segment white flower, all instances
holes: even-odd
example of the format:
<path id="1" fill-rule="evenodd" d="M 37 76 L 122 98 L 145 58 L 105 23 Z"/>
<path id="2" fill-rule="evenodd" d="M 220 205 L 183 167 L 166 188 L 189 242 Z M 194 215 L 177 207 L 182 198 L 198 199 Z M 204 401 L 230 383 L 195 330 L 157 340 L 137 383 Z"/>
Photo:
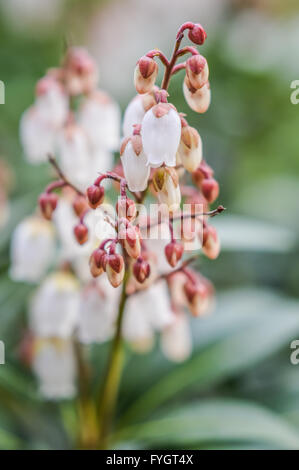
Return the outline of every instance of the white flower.
<path id="1" fill-rule="evenodd" d="M 200 136 L 197 130 L 187 125 L 182 127 L 182 130 L 180 143 L 178 153 L 182 163 L 187 171 L 192 172 L 196 170 L 200 164 L 202 159 L 202 141 Z"/>
<path id="2" fill-rule="evenodd" d="M 101 91 L 96 91 L 90 95 L 85 99 L 79 112 L 78 120 L 88 136 L 92 144 L 95 149 L 104 149 L 110 151 L 114 151 L 118 149 L 120 140 L 120 110 L 118 104 L 111 99 L 108 95 Z"/>
<path id="3" fill-rule="evenodd" d="M 54 231 L 51 222 L 37 216 L 33 216 L 25 219 L 17 226 L 12 236 L 11 247 L 11 263 L 10 274 L 13 279 L 17 281 L 22 281 L 35 282 L 40 281 L 46 272 L 53 258 L 55 247 Z"/>
<path id="4" fill-rule="evenodd" d="M 36 164 L 47 161 L 48 154 L 52 154 L 55 150 L 56 130 L 54 126 L 42 117 L 35 106 L 33 106 L 26 110 L 23 114 L 20 121 L 20 138 L 25 156 L 29 163 Z"/>
<path id="5" fill-rule="evenodd" d="M 130 191 L 136 192 L 145 190 L 147 188 L 148 180 L 150 173 L 150 168 L 147 164 L 147 158 L 143 150 L 141 135 L 133 135 L 133 136 L 125 140 L 122 145 L 120 154 L 124 172 L 125 177 Z"/>
<path id="6" fill-rule="evenodd" d="M 171 308 L 169 295 L 168 294 L 167 285 L 165 281 L 161 281 L 154 284 L 147 289 L 138 292 L 128 298 L 127 304 L 124 317 L 123 330 L 123 334 L 127 341 L 138 345 L 138 349 L 148 346 L 152 342 L 154 331 L 158 331 L 162 330 L 172 323 L 174 319 L 174 314 Z"/>
<path id="7" fill-rule="evenodd" d="M 31 302 L 29 311 L 31 328 L 36 335 L 43 337 L 57 337 L 66 338 L 71 336 L 78 321 L 79 303 L 79 287 L 77 279 L 71 274 L 66 272 L 56 272 L 45 279 L 36 292 Z"/>
<path id="8" fill-rule="evenodd" d="M 156 170 L 153 176 L 153 185 L 158 197 L 160 204 L 164 204 L 169 208 L 169 212 L 173 212 L 177 211 L 180 207 L 181 199 L 181 195 L 178 175 L 174 168 L 163 167 Z"/>
<path id="9" fill-rule="evenodd" d="M 176 166 L 176 153 L 179 145 L 181 133 L 181 123 L 180 118 L 176 110 L 172 106 L 167 103 L 159 103 L 148 110 L 143 119 L 141 132 L 144 151 L 147 156 L 149 165 L 153 167 L 159 167 L 164 163 L 168 166 Z"/>
<path id="10" fill-rule="evenodd" d="M 32 367 L 34 372 L 38 378 L 40 393 L 48 399 L 61 399 L 73 397 L 76 393 L 75 382 L 77 371 L 73 347 L 72 342 L 68 340 L 50 339 L 36 339 L 35 343 Z"/>
<path id="11" fill-rule="evenodd" d="M 192 341 L 190 323 L 187 316 L 184 312 L 179 312 L 175 315 L 175 319 L 162 333 L 161 340 L 161 344 L 162 350 L 166 357 L 175 362 L 181 362 L 187 359 L 191 355 L 192 347 Z"/>
<path id="12" fill-rule="evenodd" d="M 142 95 L 136 95 L 131 101 L 127 107 L 124 115 L 123 126 L 123 133 L 124 137 L 132 136 L 131 135 L 133 131 L 133 126 L 137 124 L 137 125 L 142 123 L 143 118 L 145 114 L 150 108 L 156 104 L 155 98 L 153 93 L 149 93 Z"/>
<path id="13" fill-rule="evenodd" d="M 57 129 L 64 125 L 68 116 L 69 110 L 69 100 L 64 90 L 59 82 L 50 75 L 46 76 L 39 80 L 36 87 L 37 93 L 37 97 L 35 103 L 35 107 L 40 117 L 51 125 Z"/>
<path id="14" fill-rule="evenodd" d="M 119 297 L 119 290 L 112 287 L 106 276 L 101 276 L 98 280 L 96 284 L 90 285 L 86 287 L 81 294 L 78 331 L 78 337 L 81 342 L 88 344 L 94 342 L 100 343 L 109 340 L 113 334 L 115 327 L 115 323 L 117 311 L 117 305 Z"/>

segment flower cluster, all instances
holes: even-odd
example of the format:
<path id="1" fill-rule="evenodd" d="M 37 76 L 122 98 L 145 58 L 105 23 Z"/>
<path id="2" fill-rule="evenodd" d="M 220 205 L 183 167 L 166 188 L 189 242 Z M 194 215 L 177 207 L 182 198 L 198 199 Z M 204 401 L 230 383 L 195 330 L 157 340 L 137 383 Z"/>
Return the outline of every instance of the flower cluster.
<path id="1" fill-rule="evenodd" d="M 146 351 L 153 345 L 156 331 L 161 332 L 161 346 L 166 356 L 175 361 L 182 361 L 190 355 L 192 347 L 188 310 L 195 317 L 207 314 L 213 303 L 213 287 L 209 281 L 189 266 L 198 255 L 187 258 L 184 253 L 201 249 L 208 258 L 215 259 L 221 250 L 216 230 L 207 220 L 223 210 L 222 205 L 211 211 L 208 204 L 214 203 L 219 193 L 219 186 L 210 167 L 203 158 L 203 145 L 198 131 L 189 125 L 185 116 L 170 102 L 167 90 L 171 77 L 181 70 L 185 71 L 183 90 L 187 102 L 193 111 L 200 113 L 206 112 L 210 102 L 209 70 L 206 60 L 193 45 L 180 48 L 185 31 L 194 45 L 204 44 L 207 35 L 201 25 L 188 22 L 179 29 L 172 57 L 169 61 L 160 50 L 150 51 L 136 63 L 134 82 L 137 94 L 126 109 L 123 122 L 123 140 L 119 142 L 118 107 L 105 93 L 96 90 L 98 76 L 97 67 L 85 50 L 78 48 L 69 49 L 60 68 L 49 70 L 46 76 L 38 82 L 36 102 L 23 116 L 21 122 L 21 137 L 26 155 L 31 162 L 45 161 L 47 155 L 59 178 L 49 184 L 39 199 L 39 212 L 23 220 L 14 233 L 11 250 L 12 258 L 11 275 L 16 280 L 41 282 L 29 305 L 30 328 L 34 338 L 31 349 L 31 363 L 40 380 L 42 393 L 51 398 L 65 397 L 75 392 L 76 365 L 73 348 L 74 339 L 82 343 L 103 342 L 112 337 L 124 337 L 137 351 Z M 157 58 L 166 69 L 161 87 L 157 86 L 158 67 Z M 119 144 L 121 161 L 113 168 L 111 153 Z M 117 200 L 107 190 L 107 181 L 118 195 Z M 184 62 L 176 63 L 185 54 L 192 55 Z M 156 212 L 148 213 L 150 201 Z M 46 275 L 51 266 L 53 273 Z"/>

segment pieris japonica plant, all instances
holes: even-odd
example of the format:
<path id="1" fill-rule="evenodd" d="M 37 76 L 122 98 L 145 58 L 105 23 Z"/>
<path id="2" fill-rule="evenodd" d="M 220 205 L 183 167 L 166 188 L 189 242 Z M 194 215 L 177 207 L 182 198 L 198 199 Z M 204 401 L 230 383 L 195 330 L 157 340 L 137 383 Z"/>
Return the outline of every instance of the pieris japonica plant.
<path id="1" fill-rule="evenodd" d="M 213 302 L 214 290 L 211 282 L 190 267 L 200 253 L 214 260 L 219 255 L 220 245 L 216 230 L 209 222 L 209 218 L 221 212 L 223 207 L 209 208 L 218 199 L 219 187 L 212 169 L 203 157 L 203 144 L 199 132 L 189 125 L 186 116 L 179 112 L 171 101 L 167 90 L 172 76 L 180 71 L 184 72 L 183 92 L 190 109 L 201 114 L 208 109 L 211 96 L 207 61 L 196 48 L 204 43 L 207 34 L 201 25 L 189 22 L 182 25 L 177 34 L 173 53 L 169 61 L 159 49 L 150 51 L 138 60 L 134 73 L 134 82 L 137 94 L 129 104 L 124 115 L 122 141 L 119 135 L 119 108 L 106 93 L 97 89 L 98 73 L 96 64 L 83 48 L 69 48 L 60 67 L 51 70 L 37 83 L 35 104 L 22 116 L 20 131 L 25 155 L 32 164 L 49 160 L 58 177 L 39 196 L 39 209 L 19 224 L 13 236 L 11 275 L 15 279 L 39 284 L 29 304 L 30 349 L 29 360 L 39 380 L 41 393 L 48 399 L 62 399 L 75 395 L 78 386 L 81 422 L 80 429 L 80 447 L 107 446 L 116 403 L 123 356 L 123 342 L 138 352 L 148 351 L 154 344 L 155 332 L 159 331 L 162 351 L 170 360 L 183 361 L 192 353 L 192 342 L 188 314 L 199 317 L 209 312 Z M 112 339 L 110 355 L 99 398 L 95 399 L 90 390 L 90 370 L 83 345 L 102 342 Z M 161 86 L 156 83 L 160 66 L 165 70 Z M 120 161 L 113 166 L 113 150 L 120 150 Z M 193 45 L 180 47 L 185 32 Z M 186 61 L 177 63 L 184 56 L 188 57 Z"/>

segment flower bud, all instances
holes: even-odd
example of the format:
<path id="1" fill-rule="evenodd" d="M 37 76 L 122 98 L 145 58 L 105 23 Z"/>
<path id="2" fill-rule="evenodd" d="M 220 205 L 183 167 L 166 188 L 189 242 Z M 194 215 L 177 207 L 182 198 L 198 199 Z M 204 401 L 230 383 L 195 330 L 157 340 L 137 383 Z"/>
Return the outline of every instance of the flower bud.
<path id="1" fill-rule="evenodd" d="M 98 70 L 95 62 L 85 49 L 80 47 L 71 47 L 67 52 L 63 68 L 64 80 L 67 91 L 71 95 L 76 95 L 84 93 L 89 93 L 95 89 L 98 81 Z"/>
<path id="2" fill-rule="evenodd" d="M 213 288 L 211 283 L 206 279 L 202 276 L 197 275 L 194 282 L 188 280 L 184 286 L 184 291 L 188 305 L 192 314 L 197 317 L 206 314 L 210 309 L 212 299 L 213 295 Z"/>
<path id="3" fill-rule="evenodd" d="M 128 255 L 133 258 L 138 258 L 140 254 L 141 250 L 140 241 L 140 235 L 139 230 L 138 228 L 133 226 L 133 225 L 129 223 L 125 226 L 121 227 L 118 235 L 121 242 Z"/>
<path id="4" fill-rule="evenodd" d="M 166 167 L 163 167 L 156 170 L 153 176 L 153 182 L 154 188 L 157 193 L 158 200 L 162 204 L 166 204 L 168 207 L 170 212 L 175 212 L 180 206 L 181 199 L 181 195 L 178 177 L 175 169 Z"/>
<path id="5" fill-rule="evenodd" d="M 208 82 L 200 88 L 196 89 L 192 87 L 187 76 L 185 76 L 183 87 L 184 96 L 188 104 L 193 111 L 200 113 L 205 113 L 209 107 L 211 99 L 211 95 L 210 86 L 209 82 Z"/>
<path id="6" fill-rule="evenodd" d="M 88 205 L 85 197 L 78 194 L 75 198 L 73 202 L 73 207 L 74 211 L 79 218 L 88 208 Z"/>
<path id="7" fill-rule="evenodd" d="M 192 174 L 192 178 L 195 185 L 200 189 L 203 181 L 206 178 L 212 178 L 214 173 L 214 172 L 211 167 L 207 164 L 205 160 L 202 160 L 199 166 Z"/>
<path id="8" fill-rule="evenodd" d="M 121 218 L 125 218 L 130 221 L 134 220 L 136 218 L 137 212 L 136 206 L 134 201 L 133 200 L 126 197 L 122 197 L 118 199 L 116 206 L 116 211 L 120 219 Z"/>
<path id="9" fill-rule="evenodd" d="M 103 259 L 106 255 L 105 251 L 99 248 L 100 249 L 97 249 L 92 253 L 90 257 L 89 262 L 90 271 L 93 277 L 97 277 L 101 275 L 102 274 L 104 270 L 103 265 Z"/>
<path id="10" fill-rule="evenodd" d="M 179 153 L 182 163 L 184 167 L 187 171 L 192 172 L 196 170 L 200 164 L 202 159 L 202 141 L 200 136 L 197 130 L 188 125 L 182 127 L 181 138 L 179 149 Z"/>
<path id="11" fill-rule="evenodd" d="M 159 167 L 164 163 L 168 166 L 176 166 L 176 154 L 179 145 L 181 133 L 181 121 L 178 113 L 169 103 L 161 102 L 149 109 L 143 118 L 141 132 L 143 148 L 148 160 L 148 164 L 152 167 Z"/>
<path id="12" fill-rule="evenodd" d="M 198 54 L 189 58 L 186 62 L 186 73 L 190 84 L 194 89 L 198 89 L 202 87 L 208 81 L 209 75 L 209 70 L 207 61 L 202 55 Z"/>
<path id="13" fill-rule="evenodd" d="M 184 250 L 184 249 L 183 245 L 175 241 L 171 242 L 165 246 L 165 255 L 167 260 L 171 267 L 175 267 L 182 257 Z"/>
<path id="14" fill-rule="evenodd" d="M 157 77 L 158 71 L 158 66 L 154 59 L 150 58 L 144 55 L 138 62 L 135 69 L 134 76 L 134 84 L 136 89 L 138 93 L 142 94 L 147 93 L 151 91 L 155 83 Z"/>
<path id="15" fill-rule="evenodd" d="M 219 256 L 220 250 L 220 242 L 216 229 L 212 226 L 205 224 L 204 228 L 203 229 L 203 243 L 202 248 L 203 252 L 207 257 L 211 259 L 215 259 Z"/>
<path id="16" fill-rule="evenodd" d="M 80 245 L 84 244 L 88 239 L 88 228 L 82 223 L 77 224 L 74 229 L 74 234 L 77 240 Z"/>
<path id="17" fill-rule="evenodd" d="M 88 200 L 90 207 L 94 209 L 98 207 L 103 202 L 105 194 L 105 189 L 101 186 L 91 185 L 87 190 L 87 194 Z"/>
<path id="18" fill-rule="evenodd" d="M 214 202 L 218 197 L 219 193 L 219 185 L 217 181 L 213 178 L 206 178 L 205 180 L 204 178 L 201 184 L 201 189 L 204 196 L 207 200 L 210 203 Z"/>
<path id="19" fill-rule="evenodd" d="M 198 45 L 202 45 L 205 41 L 207 37 L 206 31 L 204 29 L 199 23 L 195 24 L 194 24 L 193 28 L 189 30 L 188 36 L 190 40 L 194 43 Z"/>
<path id="20" fill-rule="evenodd" d="M 58 196 L 54 193 L 44 193 L 40 195 L 39 200 L 39 204 L 41 211 L 43 215 L 47 220 L 51 220 L 53 211 L 56 209 L 58 201 Z"/>
<path id="21" fill-rule="evenodd" d="M 108 279 L 112 286 L 116 288 L 117 287 L 122 283 L 124 276 L 125 270 L 125 266 L 123 258 L 120 254 L 115 253 L 107 255 L 106 270 L 106 271 L 108 278 Z"/>
<path id="22" fill-rule="evenodd" d="M 139 257 L 136 261 L 133 266 L 133 272 L 134 276 L 138 282 L 142 284 L 150 275 L 150 266 L 148 262 L 141 257 Z"/>

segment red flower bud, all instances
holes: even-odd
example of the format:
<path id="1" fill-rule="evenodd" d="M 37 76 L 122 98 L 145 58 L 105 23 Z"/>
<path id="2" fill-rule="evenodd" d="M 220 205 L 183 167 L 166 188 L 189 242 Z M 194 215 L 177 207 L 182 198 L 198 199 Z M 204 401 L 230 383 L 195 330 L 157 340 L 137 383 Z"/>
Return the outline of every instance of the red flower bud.
<path id="1" fill-rule="evenodd" d="M 54 193 L 44 193 L 40 195 L 39 200 L 39 204 L 41 211 L 43 215 L 47 220 L 51 220 L 53 211 L 56 209 L 58 201 L 58 196 Z"/>
<path id="2" fill-rule="evenodd" d="M 207 37 L 206 31 L 204 29 L 199 23 L 195 24 L 194 24 L 193 28 L 189 30 L 188 36 L 190 40 L 194 43 L 198 45 L 202 45 L 205 41 Z"/>
<path id="3" fill-rule="evenodd" d="M 145 260 L 143 258 L 139 257 L 133 266 L 133 273 L 136 279 L 139 283 L 144 283 L 144 282 L 150 275 L 150 267 L 149 263 Z"/>
<path id="4" fill-rule="evenodd" d="M 138 258 L 140 254 L 141 249 L 140 242 L 140 233 L 138 228 L 129 223 L 126 225 L 121 227 L 118 235 L 121 242 L 128 255 L 133 258 Z"/>
<path id="5" fill-rule="evenodd" d="M 99 206 L 103 202 L 105 194 L 105 189 L 101 186 L 91 185 L 87 190 L 87 194 L 88 200 L 90 207 L 94 209 Z"/>
<path id="6" fill-rule="evenodd" d="M 200 316 L 208 312 L 210 308 L 211 302 L 213 295 L 213 287 L 211 283 L 204 277 L 199 275 L 195 275 L 194 283 L 189 279 L 184 286 L 184 292 L 192 315 L 196 316 Z"/>
<path id="7" fill-rule="evenodd" d="M 79 217 L 87 210 L 88 206 L 87 202 L 85 197 L 78 194 L 75 198 L 73 202 L 73 208 L 77 216 Z"/>
<path id="8" fill-rule="evenodd" d="M 202 181 L 201 188 L 202 192 L 204 196 L 207 200 L 210 203 L 214 202 L 218 197 L 219 193 L 219 185 L 217 181 L 213 178 L 207 178 Z"/>
<path id="9" fill-rule="evenodd" d="M 106 271 L 108 278 L 108 279 L 112 286 L 116 288 L 120 285 L 123 280 L 125 271 L 125 266 L 123 258 L 120 254 L 115 253 L 107 255 L 106 267 Z"/>
<path id="10" fill-rule="evenodd" d="M 170 265 L 170 266 L 175 267 L 182 257 L 184 250 L 184 249 L 183 245 L 175 241 L 171 242 L 165 246 L 165 255 L 167 260 Z"/>
<path id="11" fill-rule="evenodd" d="M 120 218 L 125 218 L 129 220 L 129 221 L 134 220 L 137 214 L 137 211 L 135 203 L 132 199 L 131 199 L 123 197 L 120 198 L 119 198 L 117 203 L 116 206 L 116 210 L 119 217 Z"/>
<path id="12" fill-rule="evenodd" d="M 82 223 L 79 223 L 79 224 L 75 226 L 74 231 L 75 236 L 79 244 L 84 244 L 88 239 L 88 230 L 86 226 Z"/>
<path id="13" fill-rule="evenodd" d="M 138 93 L 143 94 L 151 91 L 154 86 L 155 82 L 158 72 L 158 66 L 154 59 L 146 56 L 143 56 L 138 62 L 135 69 L 134 78 L 135 87 Z"/>
<path id="14" fill-rule="evenodd" d="M 104 269 L 103 262 L 106 255 L 105 251 L 99 248 L 94 251 L 91 255 L 89 261 L 90 271 L 93 277 L 97 277 L 103 273 Z"/>

